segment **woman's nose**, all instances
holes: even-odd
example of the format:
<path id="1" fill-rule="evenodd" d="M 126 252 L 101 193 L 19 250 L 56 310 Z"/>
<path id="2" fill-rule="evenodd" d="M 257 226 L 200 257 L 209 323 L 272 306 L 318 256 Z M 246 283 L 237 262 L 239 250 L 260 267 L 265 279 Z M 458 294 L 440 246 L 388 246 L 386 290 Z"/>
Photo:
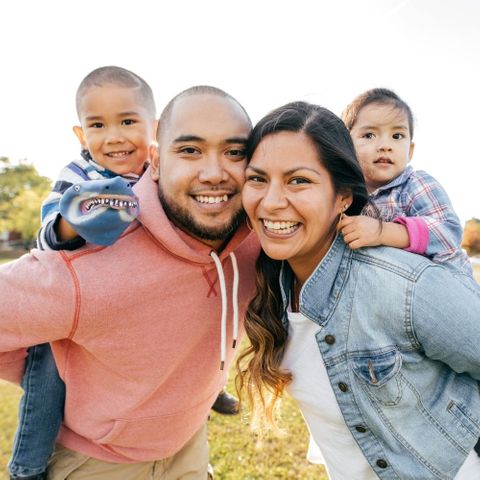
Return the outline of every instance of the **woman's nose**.
<path id="1" fill-rule="evenodd" d="M 262 202 L 263 207 L 267 210 L 273 211 L 275 210 L 284 208 L 288 205 L 288 201 L 282 186 L 278 185 L 274 182 L 269 185 Z"/>

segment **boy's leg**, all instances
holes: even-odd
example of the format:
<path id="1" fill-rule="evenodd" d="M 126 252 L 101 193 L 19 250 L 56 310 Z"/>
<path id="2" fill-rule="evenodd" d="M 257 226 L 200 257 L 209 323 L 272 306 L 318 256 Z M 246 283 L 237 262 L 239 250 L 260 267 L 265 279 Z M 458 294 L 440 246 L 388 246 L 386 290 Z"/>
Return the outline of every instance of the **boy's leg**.
<path id="1" fill-rule="evenodd" d="M 65 393 L 65 386 L 58 374 L 49 343 L 30 347 L 27 359 L 25 372 L 22 382 L 24 393 L 19 404 L 19 421 L 14 441 L 12 457 L 9 463 L 8 468 L 12 479 L 21 479 L 37 475 L 45 472 L 49 458 L 52 452 L 63 416 Z"/>

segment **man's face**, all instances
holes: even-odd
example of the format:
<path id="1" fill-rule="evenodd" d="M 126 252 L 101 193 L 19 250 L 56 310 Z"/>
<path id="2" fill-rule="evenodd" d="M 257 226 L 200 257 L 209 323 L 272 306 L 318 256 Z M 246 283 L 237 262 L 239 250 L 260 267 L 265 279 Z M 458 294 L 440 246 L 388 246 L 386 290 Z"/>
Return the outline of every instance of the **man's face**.
<path id="1" fill-rule="evenodd" d="M 167 125 L 162 125 L 159 141 L 159 159 L 152 162 L 152 175 L 154 180 L 158 180 L 160 200 L 169 218 L 178 226 L 188 233 L 214 248 L 218 248 L 235 229 L 243 216 L 241 204 L 241 189 L 244 183 L 245 155 L 245 143 L 251 129 L 249 121 L 240 106 L 233 100 L 210 94 L 198 94 L 180 98 L 175 102 Z"/>

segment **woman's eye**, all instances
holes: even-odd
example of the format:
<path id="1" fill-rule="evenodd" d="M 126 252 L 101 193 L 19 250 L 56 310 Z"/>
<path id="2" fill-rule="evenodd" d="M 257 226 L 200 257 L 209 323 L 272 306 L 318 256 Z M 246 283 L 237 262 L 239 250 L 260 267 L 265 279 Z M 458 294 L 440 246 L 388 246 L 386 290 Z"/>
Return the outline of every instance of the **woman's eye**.
<path id="1" fill-rule="evenodd" d="M 293 185 L 298 185 L 311 183 L 311 181 L 305 178 L 301 177 L 295 177 L 288 182 Z"/>
<path id="2" fill-rule="evenodd" d="M 264 181 L 263 177 L 256 175 L 249 175 L 251 176 L 247 176 L 246 179 L 247 182 L 259 183 L 264 182 Z"/>

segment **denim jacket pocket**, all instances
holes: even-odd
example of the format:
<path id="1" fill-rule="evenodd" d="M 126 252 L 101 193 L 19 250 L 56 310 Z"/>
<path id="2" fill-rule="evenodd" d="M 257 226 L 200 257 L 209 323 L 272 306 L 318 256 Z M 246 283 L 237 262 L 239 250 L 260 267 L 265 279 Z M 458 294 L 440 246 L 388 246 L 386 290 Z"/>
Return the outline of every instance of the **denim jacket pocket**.
<path id="1" fill-rule="evenodd" d="M 447 406 L 447 411 L 455 417 L 457 424 L 462 431 L 464 435 L 469 435 L 478 438 L 480 433 L 480 420 L 474 417 L 466 406 L 460 403 L 450 400 Z"/>
<path id="2" fill-rule="evenodd" d="M 402 355 L 398 350 L 395 349 L 380 353 L 372 352 L 366 352 L 361 355 L 357 355 L 352 358 L 352 366 L 355 374 L 359 379 L 362 387 L 370 397 L 376 400 L 386 406 L 392 406 L 398 404 L 402 395 L 402 385 L 398 374 L 402 365 Z"/>

